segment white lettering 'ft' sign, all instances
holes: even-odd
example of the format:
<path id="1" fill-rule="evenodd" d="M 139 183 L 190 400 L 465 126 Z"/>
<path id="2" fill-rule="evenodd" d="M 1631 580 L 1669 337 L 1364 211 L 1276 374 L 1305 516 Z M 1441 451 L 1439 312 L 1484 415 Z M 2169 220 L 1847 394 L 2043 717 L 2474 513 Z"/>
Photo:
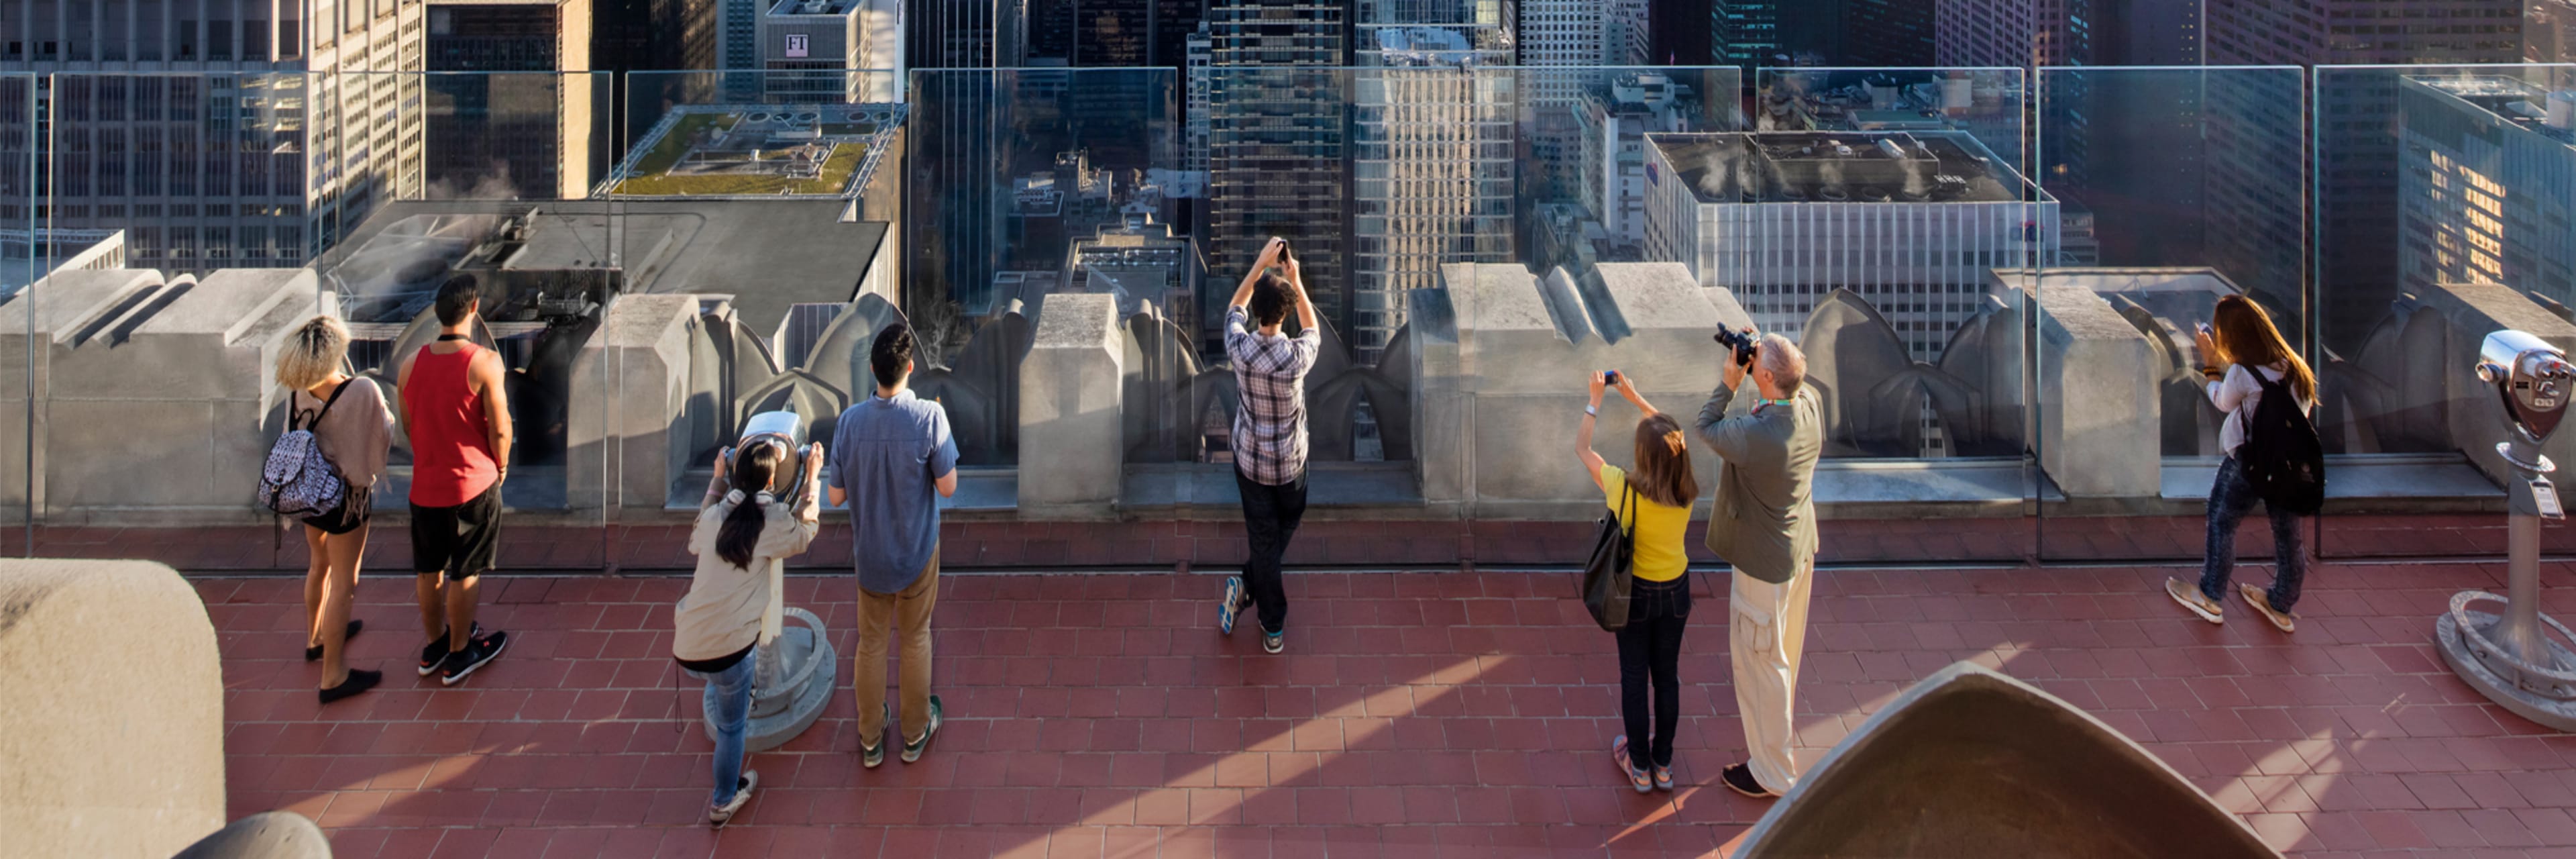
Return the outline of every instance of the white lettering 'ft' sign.
<path id="1" fill-rule="evenodd" d="M 784 38 L 784 56 L 788 58 L 806 58 L 809 54 L 809 36 L 805 34 L 786 34 Z"/>

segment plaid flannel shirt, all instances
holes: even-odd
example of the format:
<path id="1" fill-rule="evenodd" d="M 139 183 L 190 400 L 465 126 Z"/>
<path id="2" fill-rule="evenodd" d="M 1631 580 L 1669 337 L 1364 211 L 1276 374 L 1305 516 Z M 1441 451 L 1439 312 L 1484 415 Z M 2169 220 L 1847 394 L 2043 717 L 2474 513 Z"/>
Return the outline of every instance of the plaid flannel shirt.
<path id="1" fill-rule="evenodd" d="M 1308 328 L 1295 337 L 1265 336 L 1249 328 L 1246 309 L 1233 305 L 1226 316 L 1225 347 L 1238 383 L 1239 401 L 1229 436 L 1237 469 L 1256 483 L 1279 486 L 1293 481 L 1304 473 L 1308 449 L 1303 381 L 1315 363 L 1321 342 L 1319 330 Z"/>

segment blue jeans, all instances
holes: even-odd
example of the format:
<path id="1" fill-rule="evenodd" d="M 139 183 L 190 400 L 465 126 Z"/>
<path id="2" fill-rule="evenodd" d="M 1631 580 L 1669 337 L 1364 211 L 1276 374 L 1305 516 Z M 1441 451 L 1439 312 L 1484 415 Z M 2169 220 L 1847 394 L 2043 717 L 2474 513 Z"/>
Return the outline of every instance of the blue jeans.
<path id="1" fill-rule="evenodd" d="M 2245 478 L 2237 458 L 2231 456 L 2223 461 L 2215 478 L 2207 507 L 2206 557 L 2199 587 L 2204 596 L 2221 601 L 2236 564 L 2234 546 L 2237 527 L 2259 497 Z M 2289 612 L 2299 598 L 2304 571 L 2304 553 L 2301 545 L 2300 516 L 2266 506 L 2273 533 L 2277 567 L 2274 581 L 2266 596 L 2273 610 Z"/>
<path id="2" fill-rule="evenodd" d="M 716 702 L 717 725 L 714 770 L 715 785 L 710 802 L 712 806 L 723 806 L 734 798 L 745 763 L 745 738 L 755 670 L 760 650 L 755 646 L 744 658 L 725 670 L 711 674 L 689 671 L 690 675 L 707 680 L 705 695 Z"/>

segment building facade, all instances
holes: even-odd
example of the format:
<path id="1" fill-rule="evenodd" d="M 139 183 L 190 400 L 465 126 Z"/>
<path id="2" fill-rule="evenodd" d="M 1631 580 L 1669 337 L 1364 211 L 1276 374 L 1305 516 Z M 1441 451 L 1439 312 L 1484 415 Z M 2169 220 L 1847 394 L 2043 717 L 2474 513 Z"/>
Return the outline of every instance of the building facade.
<path id="1" fill-rule="evenodd" d="M 1354 123 L 1358 138 L 1353 166 L 1354 224 L 1350 328 L 1345 329 L 1356 358 L 1373 364 L 1404 322 L 1405 292 L 1438 286 L 1441 264 L 1506 262 L 1512 258 L 1516 201 L 1514 150 L 1518 75 L 1501 65 L 1511 59 L 1507 28 L 1499 22 L 1365 28 L 1370 41 L 1361 58 Z"/>
<path id="2" fill-rule="evenodd" d="M 1200 239 L 1215 280 L 1241 276 L 1269 236 L 1288 238 L 1304 270 L 1304 280 L 1321 316 L 1340 332 L 1352 331 L 1351 185 L 1353 80 L 1351 72 L 1353 24 L 1348 6 L 1292 0 L 1211 0 L 1207 13 L 1210 41 L 1207 231 Z"/>
<path id="3" fill-rule="evenodd" d="M 2564 305 L 2576 305 L 2576 90 L 2547 91 L 2525 80 L 2501 75 L 2408 77 L 2401 85 L 2402 155 L 2400 272 L 2408 289 L 2447 283 L 2494 283 L 2545 296 Z"/>
<path id="4" fill-rule="evenodd" d="M 764 93 L 772 99 L 845 101 L 856 103 L 889 103 L 901 101 L 901 80 L 906 76 L 900 0 L 786 0 L 771 8 L 762 21 Z"/>
<path id="5" fill-rule="evenodd" d="M 1869 132 L 1648 133 L 1645 259 L 1685 263 L 1704 287 L 1729 287 L 1762 330 L 1798 337 L 1810 313 L 1836 289 L 1850 289 L 1879 309 L 1916 360 L 1935 361 L 1955 330 L 1986 308 L 1987 272 L 2057 258 L 2057 205 L 1965 132 Z"/>
<path id="6" fill-rule="evenodd" d="M 1688 130 L 1684 108 L 1698 95 L 1661 72 L 1632 71 L 1619 74 L 1606 89 L 1585 95 L 1578 129 L 1582 208 L 1614 244 L 1643 246 L 1645 236 L 1645 135 Z"/>
<path id="7" fill-rule="evenodd" d="M 186 16 L 180 4 L 141 0 L 28 0 L 0 6 L 0 71 L 38 73 L 37 110 L 50 137 L 35 141 L 54 165 L 42 201 L 56 230 L 126 230 L 131 264 L 180 274 L 230 267 L 300 267 L 385 202 L 420 196 L 423 185 L 422 83 L 424 63 L 425 5 L 419 0 L 242 0 Z M 0 203 L 0 213 L 16 219 L 24 217 L 23 204 Z M 22 124 L 24 117 L 0 117 L 0 123 Z M 23 127 L 8 136 L 30 140 Z"/>
<path id="8" fill-rule="evenodd" d="M 591 74 L 593 0 L 428 0 L 426 66 L 434 74 L 427 77 L 426 193 L 432 196 L 509 197 L 571 199 L 587 198 L 590 185 L 602 176 L 609 132 L 597 125 L 602 96 L 615 84 Z"/>

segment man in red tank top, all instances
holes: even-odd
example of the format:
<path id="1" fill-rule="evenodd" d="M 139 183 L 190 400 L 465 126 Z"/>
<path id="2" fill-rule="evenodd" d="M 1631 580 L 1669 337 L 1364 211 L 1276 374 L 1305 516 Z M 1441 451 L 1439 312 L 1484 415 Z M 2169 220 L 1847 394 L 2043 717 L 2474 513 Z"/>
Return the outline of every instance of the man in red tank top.
<path id="1" fill-rule="evenodd" d="M 475 620 L 479 597 L 479 575 L 494 566 L 512 433 L 504 386 L 505 368 L 498 354 L 473 342 L 470 335 L 479 312 L 479 288 L 473 275 L 457 274 L 440 287 L 434 303 L 441 330 L 436 341 L 403 359 L 398 382 L 405 427 L 415 462 L 409 498 L 417 596 L 427 641 L 419 664 L 419 675 L 440 674 L 442 685 L 455 685 L 500 654 L 509 640 L 506 632 L 479 633 Z"/>

